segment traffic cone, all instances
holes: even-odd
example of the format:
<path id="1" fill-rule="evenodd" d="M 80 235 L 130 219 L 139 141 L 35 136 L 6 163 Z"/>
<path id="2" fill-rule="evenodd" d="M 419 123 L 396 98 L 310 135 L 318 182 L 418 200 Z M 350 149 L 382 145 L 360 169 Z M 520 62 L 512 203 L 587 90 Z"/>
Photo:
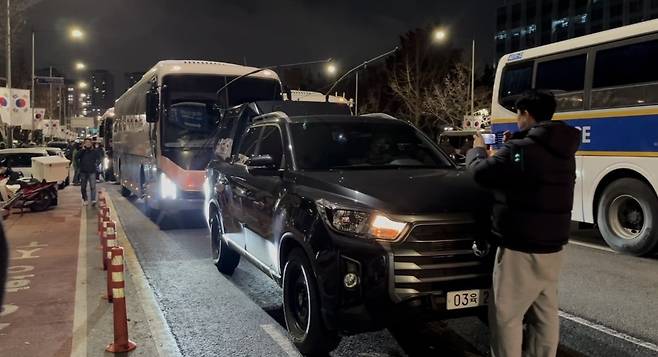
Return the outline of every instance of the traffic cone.
<path id="1" fill-rule="evenodd" d="M 114 246 L 111 250 L 111 266 L 110 264 L 112 286 L 113 308 L 114 332 L 114 342 L 110 344 L 106 347 L 106 351 L 116 353 L 128 352 L 136 348 L 136 344 L 128 338 L 127 312 L 125 298 L 125 288 L 123 262 L 123 248 Z"/>
<path id="2" fill-rule="evenodd" d="M 108 262 L 108 266 L 106 280 L 106 284 L 107 290 L 106 294 L 103 298 L 107 299 L 109 302 L 113 302 L 112 287 L 112 271 L 111 267 L 112 255 L 112 248 L 118 247 L 118 243 L 116 239 L 116 235 L 114 233 L 106 235 L 106 251 L 103 253 L 106 260 Z"/>
<path id="3" fill-rule="evenodd" d="M 109 207 L 105 207 L 100 209 L 99 210 L 98 232 L 100 238 L 102 232 L 102 228 L 103 222 L 111 220 L 110 219 L 110 211 Z"/>
<path id="4" fill-rule="evenodd" d="M 111 220 L 108 221 L 103 221 L 102 223 L 101 238 L 100 236 L 101 241 L 102 253 L 102 260 L 103 270 L 107 270 L 109 264 L 109 260 L 108 255 L 109 250 L 107 242 L 110 236 L 113 237 L 110 239 L 116 239 L 115 229 L 117 224 Z"/>

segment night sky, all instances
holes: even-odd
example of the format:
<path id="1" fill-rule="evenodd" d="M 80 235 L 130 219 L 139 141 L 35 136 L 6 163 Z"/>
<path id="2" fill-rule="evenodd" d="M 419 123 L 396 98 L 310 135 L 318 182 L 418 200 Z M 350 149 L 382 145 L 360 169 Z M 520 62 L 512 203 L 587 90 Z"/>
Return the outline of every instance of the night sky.
<path id="1" fill-rule="evenodd" d="M 161 59 L 203 59 L 243 63 L 245 58 L 249 65 L 258 66 L 305 61 L 333 57 L 343 70 L 396 45 L 400 34 L 419 26 L 439 23 L 445 25 L 455 46 L 469 48 L 472 37 L 478 41 L 477 57 L 481 64 L 493 61 L 493 37 L 495 22 L 495 10 L 501 1 L 493 0 L 345 0 L 322 1 L 276 0 L 42 0 L 32 10 L 27 19 L 37 30 L 37 67 L 41 68 L 53 64 L 68 74 L 73 74 L 72 61 L 81 60 L 91 69 L 108 69 L 114 73 L 117 96 L 126 88 L 123 72 L 144 71 Z M 80 25 L 88 33 L 84 43 L 72 43 L 66 36 L 66 29 L 73 24 Z"/>

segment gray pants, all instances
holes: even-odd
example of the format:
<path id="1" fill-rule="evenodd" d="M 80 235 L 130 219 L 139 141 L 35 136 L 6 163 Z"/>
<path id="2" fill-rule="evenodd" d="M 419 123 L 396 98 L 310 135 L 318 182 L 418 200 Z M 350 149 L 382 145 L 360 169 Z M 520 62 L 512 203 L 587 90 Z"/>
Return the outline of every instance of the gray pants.
<path id="1" fill-rule="evenodd" d="M 545 254 L 530 254 L 499 247 L 493 274 L 493 291 L 489 309 L 489 319 L 491 334 L 491 351 L 493 357 L 516 357 L 525 356 L 552 357 L 556 356 L 559 338 L 558 280 L 563 260 L 564 252 Z M 523 329 L 524 320 L 527 325 L 525 337 Z"/>
<path id="2" fill-rule="evenodd" d="M 91 201 L 96 201 L 96 173 L 86 173 L 80 172 L 81 190 L 82 197 L 83 201 L 88 201 L 87 190 L 87 183 L 89 183 L 91 196 Z"/>

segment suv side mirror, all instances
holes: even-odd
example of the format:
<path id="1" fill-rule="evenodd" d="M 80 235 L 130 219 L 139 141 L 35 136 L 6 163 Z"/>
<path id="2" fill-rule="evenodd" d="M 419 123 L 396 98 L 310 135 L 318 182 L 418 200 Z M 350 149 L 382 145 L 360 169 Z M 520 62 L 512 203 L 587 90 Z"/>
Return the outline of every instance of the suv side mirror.
<path id="1" fill-rule="evenodd" d="M 276 166 L 274 159 L 269 155 L 258 155 L 250 158 L 245 162 L 245 164 L 249 173 L 255 176 L 274 176 L 279 175 L 279 170 Z"/>
<path id="2" fill-rule="evenodd" d="M 154 123 L 158 121 L 159 103 L 159 96 L 156 88 L 151 88 L 146 94 L 146 121 L 149 123 Z"/>

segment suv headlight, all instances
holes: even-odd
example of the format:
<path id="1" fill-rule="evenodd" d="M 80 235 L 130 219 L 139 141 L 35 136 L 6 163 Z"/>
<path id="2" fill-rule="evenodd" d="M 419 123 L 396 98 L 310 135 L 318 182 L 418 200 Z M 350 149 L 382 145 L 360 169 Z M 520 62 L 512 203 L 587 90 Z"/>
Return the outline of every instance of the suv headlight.
<path id="1" fill-rule="evenodd" d="M 393 220 L 381 213 L 365 210 L 343 207 L 331 203 L 325 200 L 318 200 L 316 203 L 321 216 L 327 225 L 332 229 L 340 233 L 352 235 L 357 237 L 383 240 L 390 241 L 394 241 L 400 238 L 407 228 L 407 223 Z"/>
<path id="2" fill-rule="evenodd" d="M 163 173 L 161 173 L 160 180 L 160 194 L 162 199 L 177 199 L 178 188 L 174 182 L 170 179 Z"/>

